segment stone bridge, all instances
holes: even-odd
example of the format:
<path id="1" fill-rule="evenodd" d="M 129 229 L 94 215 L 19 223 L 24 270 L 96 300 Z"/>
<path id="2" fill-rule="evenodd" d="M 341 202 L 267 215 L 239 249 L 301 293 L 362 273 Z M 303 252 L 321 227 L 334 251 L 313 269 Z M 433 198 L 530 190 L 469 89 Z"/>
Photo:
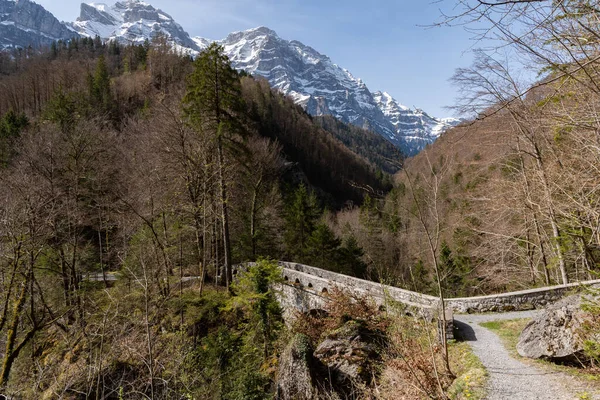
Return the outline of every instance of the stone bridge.
<path id="1" fill-rule="evenodd" d="M 407 313 L 416 314 L 421 313 L 432 318 L 439 308 L 439 297 L 432 296 L 357 278 L 301 264 L 289 262 L 278 262 L 282 268 L 284 281 L 281 299 L 282 305 L 286 311 L 293 309 L 304 311 L 321 308 L 328 300 L 327 293 L 335 287 L 345 290 L 357 295 L 367 296 L 380 306 L 384 307 L 392 303 L 399 303 L 405 307 Z M 540 308 L 584 287 L 600 287 L 600 280 L 593 280 L 564 285 L 560 285 L 513 292 L 491 295 L 462 298 L 446 298 L 446 307 L 456 312 L 465 313 L 499 312 L 516 311 Z M 234 272 L 241 270 L 244 266 L 234 266 Z"/>

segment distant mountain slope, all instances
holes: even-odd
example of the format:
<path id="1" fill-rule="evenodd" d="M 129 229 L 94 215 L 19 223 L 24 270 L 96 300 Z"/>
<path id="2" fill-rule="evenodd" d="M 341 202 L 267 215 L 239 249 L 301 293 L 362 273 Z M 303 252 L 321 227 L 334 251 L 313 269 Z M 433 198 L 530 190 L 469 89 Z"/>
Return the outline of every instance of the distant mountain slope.
<path id="1" fill-rule="evenodd" d="M 297 41 L 289 41 L 281 38 L 273 31 L 264 26 L 246 31 L 232 33 L 218 43 L 223 45 L 235 68 L 265 77 L 273 87 L 290 96 L 309 113 L 316 116 L 331 115 L 343 121 L 378 133 L 400 148 L 406 155 L 414 155 L 436 139 L 443 132 L 450 127 L 457 124 L 459 120 L 435 118 L 418 109 L 411 109 L 398 103 L 386 93 L 380 92 L 372 93 L 361 79 L 356 78 L 347 70 L 332 62 L 330 58 Z M 193 38 L 200 49 L 205 47 L 211 42 L 203 38 Z"/>
<path id="2" fill-rule="evenodd" d="M 24 48 L 31 46 L 34 47 L 46 46 L 58 40 L 67 40 L 74 37 L 79 37 L 79 35 L 67 26 L 55 18 L 53 14 L 49 12 L 41 6 L 28 0 L 20 0 L 16 1 L 8 0 L 0 0 L 0 50 L 3 49 L 19 47 Z"/>
<path id="3" fill-rule="evenodd" d="M 378 106 L 394 127 L 396 138 L 401 141 L 400 148 L 405 149 L 406 155 L 413 155 L 419 152 L 428 144 L 432 143 L 444 132 L 448 129 L 459 124 L 461 120 L 454 118 L 436 118 L 431 116 L 424 111 L 419 109 L 411 109 L 399 103 L 389 93 L 377 91 L 373 95 Z"/>
<path id="4" fill-rule="evenodd" d="M 390 139 L 394 139 L 394 129 L 378 107 L 365 84 L 350 73 L 332 62 L 328 57 L 297 41 L 282 40 L 273 30 L 263 27 L 241 32 L 232 33 L 218 43 L 223 45 L 235 68 L 267 78 L 273 87 L 290 96 L 312 115 L 332 115 L 341 120 L 368 129 L 375 130 Z"/>
<path id="5" fill-rule="evenodd" d="M 436 118 L 419 109 L 412 109 L 402 105 L 385 92 L 371 92 L 364 82 L 333 62 L 329 57 L 298 41 L 281 39 L 272 29 L 260 27 L 245 31 L 232 33 L 218 43 L 224 46 L 235 68 L 266 78 L 273 87 L 292 98 L 310 114 L 316 116 L 330 115 L 342 121 L 377 133 L 399 148 L 407 155 L 415 155 L 448 128 L 457 124 L 458 120 Z M 111 5 L 100 3 L 81 4 L 80 16 L 69 26 L 61 23 L 42 7 L 27 0 L 10 1 L 0 0 L 0 47 L 48 44 L 53 41 L 79 35 L 86 37 L 100 37 L 104 40 L 115 40 L 121 43 L 141 43 L 159 34 L 164 35 L 176 50 L 194 56 L 213 41 L 199 37 L 192 38 L 170 15 L 141 0 L 124 0 Z"/>
<path id="6" fill-rule="evenodd" d="M 382 171 L 391 174 L 396 173 L 400 168 L 403 162 L 403 155 L 399 149 L 387 140 L 374 132 L 364 130 L 347 123 L 345 123 L 331 116 L 320 116 L 312 119 L 318 126 L 331 133 L 339 140 L 350 149 L 367 160 Z"/>

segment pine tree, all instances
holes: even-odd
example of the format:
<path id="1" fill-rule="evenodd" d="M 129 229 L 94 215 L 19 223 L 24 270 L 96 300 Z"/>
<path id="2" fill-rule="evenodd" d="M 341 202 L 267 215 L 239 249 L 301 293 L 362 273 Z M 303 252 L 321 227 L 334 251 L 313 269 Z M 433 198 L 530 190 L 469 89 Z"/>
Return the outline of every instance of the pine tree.
<path id="1" fill-rule="evenodd" d="M 307 251 L 309 264 L 330 270 L 337 269 L 338 261 L 338 251 L 341 241 L 335 237 L 335 235 L 327 225 L 323 223 L 319 223 L 316 227 L 308 239 L 308 247 Z"/>
<path id="2" fill-rule="evenodd" d="M 316 221 L 319 219 L 320 213 L 314 193 L 309 194 L 305 185 L 301 184 L 292 196 L 292 200 L 288 206 L 286 212 L 286 229 L 285 240 L 288 257 L 296 261 L 307 261 L 308 240 L 315 228 Z"/>
<path id="3" fill-rule="evenodd" d="M 110 113 L 113 103 L 110 86 L 110 77 L 107 65 L 104 57 L 102 54 L 98 60 L 94 74 L 89 76 L 89 88 L 91 100 L 91 104 L 96 107 L 101 111 L 106 113 Z"/>
<path id="4" fill-rule="evenodd" d="M 25 114 L 16 114 L 13 110 L 9 110 L 0 120 L 0 167 L 6 166 L 14 154 L 14 146 L 15 140 L 19 137 L 21 132 L 29 123 Z"/>
<path id="5" fill-rule="evenodd" d="M 342 273 L 364 278 L 366 271 L 366 265 L 362 259 L 364 252 L 353 235 L 349 235 L 344 241 L 342 246 L 339 250 L 339 271 Z"/>
<path id="6" fill-rule="evenodd" d="M 242 119 L 243 101 L 241 97 L 241 87 L 238 74 L 231 66 L 222 46 L 213 43 L 199 55 L 194 63 L 194 69 L 188 78 L 186 95 L 183 100 L 183 109 L 190 125 L 200 134 L 209 135 L 214 138 L 217 152 L 217 162 L 223 230 L 223 239 L 225 266 L 226 286 L 232 281 L 231 257 L 231 246 L 229 228 L 228 193 L 224 169 L 227 163 L 224 147 L 230 144 L 235 137 L 244 133 Z"/>
<path id="7" fill-rule="evenodd" d="M 78 113 L 76 101 L 71 95 L 67 94 L 60 88 L 49 102 L 44 113 L 44 118 L 59 125 L 63 134 L 74 128 L 78 119 Z"/>

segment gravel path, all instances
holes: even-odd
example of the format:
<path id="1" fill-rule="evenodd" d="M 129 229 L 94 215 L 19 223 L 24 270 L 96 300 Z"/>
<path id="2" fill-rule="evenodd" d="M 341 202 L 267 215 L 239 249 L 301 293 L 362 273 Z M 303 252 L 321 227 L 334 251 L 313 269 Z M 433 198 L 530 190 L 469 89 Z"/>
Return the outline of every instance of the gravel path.
<path id="1" fill-rule="evenodd" d="M 488 400 L 565 400 L 580 399 L 577 394 L 584 390 L 575 384 L 573 378 L 565 374 L 536 366 L 527 364 L 512 357 L 502 343 L 499 337 L 488 329 L 481 327 L 479 323 L 489 321 L 532 317 L 539 311 L 527 311 L 498 314 L 455 315 L 455 324 L 486 368 L 490 377 L 487 388 Z"/>

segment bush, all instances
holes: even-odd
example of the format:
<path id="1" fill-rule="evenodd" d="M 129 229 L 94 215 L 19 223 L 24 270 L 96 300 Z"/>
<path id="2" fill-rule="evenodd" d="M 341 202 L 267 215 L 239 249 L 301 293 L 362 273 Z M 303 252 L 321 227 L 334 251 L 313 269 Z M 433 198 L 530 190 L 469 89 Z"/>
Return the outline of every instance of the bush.
<path id="1" fill-rule="evenodd" d="M 294 319 L 293 328 L 294 331 L 308 336 L 313 344 L 316 344 L 324 333 L 338 329 L 351 320 L 361 321 L 366 329 L 375 332 L 385 332 L 390 324 L 390 320 L 387 317 L 377 306 L 373 301 L 365 297 L 353 294 L 334 287 L 329 294 L 329 301 L 326 305 L 323 310 L 306 313 L 297 312 Z"/>

